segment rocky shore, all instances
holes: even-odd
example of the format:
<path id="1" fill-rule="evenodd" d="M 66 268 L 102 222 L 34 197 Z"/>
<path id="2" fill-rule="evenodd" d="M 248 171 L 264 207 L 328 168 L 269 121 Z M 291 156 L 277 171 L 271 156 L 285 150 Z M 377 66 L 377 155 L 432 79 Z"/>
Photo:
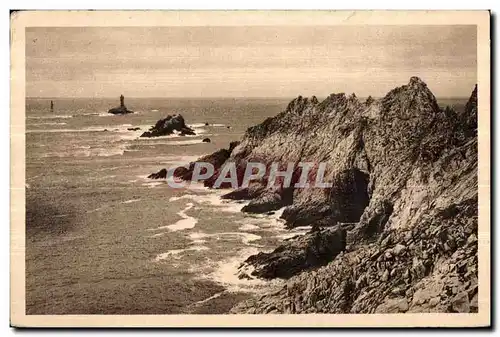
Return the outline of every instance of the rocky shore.
<path id="1" fill-rule="evenodd" d="M 333 184 L 331 188 L 302 188 L 284 187 L 280 180 L 268 187 L 268 175 L 248 187 L 232 191 L 224 198 L 252 200 L 242 211 L 256 213 L 264 213 L 286 207 L 282 215 L 287 227 L 313 226 L 310 233 L 287 240 L 272 253 L 262 253 L 249 257 L 240 268 L 241 278 L 288 279 L 282 289 L 242 302 L 232 309 L 232 313 L 386 313 L 409 312 L 478 312 L 477 239 L 478 190 L 477 175 L 477 86 L 463 111 L 439 107 L 433 93 L 421 79 L 413 76 L 407 84 L 392 90 L 380 99 L 359 100 L 355 95 L 333 94 L 321 102 L 316 97 L 306 98 L 300 96 L 290 102 L 284 111 L 256 126 L 249 128 L 240 142 L 199 160 L 213 163 L 217 171 L 212 178 L 205 180 L 205 186 L 211 187 L 225 162 L 235 162 L 239 185 L 248 162 L 259 162 L 269 165 L 274 161 L 282 164 L 303 162 L 326 163 L 325 180 Z M 177 177 L 190 179 L 194 163 L 190 167 L 176 172 Z M 301 170 L 295 166 L 292 184 L 298 181 Z M 317 170 L 313 168 L 309 179 L 314 180 Z"/>

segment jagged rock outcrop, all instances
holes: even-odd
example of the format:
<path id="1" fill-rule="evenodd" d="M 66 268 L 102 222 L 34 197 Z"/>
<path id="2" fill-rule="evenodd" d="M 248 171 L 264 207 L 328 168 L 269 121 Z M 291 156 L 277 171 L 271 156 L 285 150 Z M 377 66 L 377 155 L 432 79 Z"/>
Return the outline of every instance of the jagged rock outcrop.
<path id="1" fill-rule="evenodd" d="M 329 190 L 318 188 L 294 189 L 293 204 L 282 214 L 289 227 L 309 225 L 320 221 L 322 226 L 333 226 L 340 222 L 360 222 L 360 228 L 365 228 L 367 235 L 375 226 L 375 222 L 386 219 L 386 223 L 377 225 L 378 231 L 391 226 L 390 214 L 381 217 L 380 212 L 392 213 L 394 208 L 400 207 L 398 193 L 404 191 L 408 182 L 420 183 L 427 172 L 419 172 L 428 169 L 438 158 L 451 149 L 460 147 L 468 140 L 462 136 L 464 125 L 454 116 L 450 116 L 441 111 L 434 96 L 425 83 L 414 76 L 408 84 L 390 91 L 386 96 L 368 105 L 362 103 L 353 95 L 347 97 L 343 94 L 333 94 L 320 103 L 313 104 L 306 98 L 299 97 L 291 102 L 285 111 L 255 127 L 249 128 L 242 142 L 233 152 L 228 161 L 235 161 L 242 171 L 248 161 L 292 163 L 303 162 L 322 162 L 326 164 L 325 180 L 335 185 Z"/>
<path id="2" fill-rule="evenodd" d="M 240 304 L 232 310 L 239 313 L 316 313 L 435 312 L 477 312 L 477 125 L 477 87 L 473 92 L 463 113 L 450 109 L 441 110 L 427 84 L 413 76 L 408 84 L 392 90 L 382 99 L 361 103 L 354 95 L 332 94 L 322 102 L 313 104 L 302 96 L 292 101 L 284 112 L 248 130 L 240 145 L 233 152 L 230 159 L 242 166 L 251 159 L 265 158 L 269 161 L 290 162 L 327 162 L 325 178 L 334 185 L 330 190 L 309 188 L 294 190 L 292 203 L 282 214 L 289 227 L 311 225 L 318 227 L 334 226 L 347 222 L 352 224 L 346 235 L 346 249 L 325 266 L 316 270 L 303 272 L 291 277 L 281 289 Z"/>
<path id="3" fill-rule="evenodd" d="M 260 253 L 250 256 L 240 267 L 240 278 L 244 278 L 259 277 L 264 279 L 281 278 L 285 279 L 309 269 L 322 266 L 333 260 L 333 258 L 345 249 L 346 241 L 346 235 L 345 230 L 338 228 L 325 228 L 327 229 L 316 230 L 296 238 L 287 239 L 283 244 L 273 251 L 269 253 Z"/>
<path id="4" fill-rule="evenodd" d="M 154 173 L 150 174 L 147 178 L 152 179 L 165 179 L 167 176 L 167 169 L 163 168 L 165 169 L 162 169 L 156 173 Z"/>
<path id="5" fill-rule="evenodd" d="M 365 104 L 365 105 L 369 106 L 370 105 L 375 101 L 372 96 L 370 96 L 366 99 Z"/>
<path id="6" fill-rule="evenodd" d="M 345 227 L 345 246 L 342 251 L 320 260 L 327 265 L 314 269 L 305 262 L 310 246 L 309 236 L 292 239 L 270 254 L 258 254 L 248 259 L 257 272 L 252 276 L 289 278 L 283 288 L 239 304 L 232 311 L 236 313 L 317 313 L 434 312 L 477 312 L 477 216 L 478 212 L 477 149 L 477 86 L 473 92 L 463 112 L 440 108 L 432 92 L 421 79 L 413 76 L 407 84 L 392 90 L 380 99 L 369 99 L 362 103 L 355 95 L 332 94 L 321 102 L 300 96 L 290 102 L 283 112 L 247 130 L 241 142 L 223 155 L 213 154 L 217 159 L 216 175 L 205 181 L 205 186 L 212 186 L 224 162 L 236 162 L 239 184 L 248 162 L 277 163 L 283 168 L 289 163 L 325 163 L 324 181 L 332 184 L 332 188 L 287 188 L 279 178 L 270 184 L 268 174 L 249 186 L 227 194 L 226 198 L 252 200 L 243 211 L 264 213 L 286 206 L 282 214 L 288 228 L 311 225 L 317 234 Z M 314 182 L 319 170 L 315 165 L 308 174 L 308 182 Z M 292 185 L 298 181 L 302 169 L 294 167 Z M 192 166 L 180 175 L 187 180 Z"/>
<path id="7" fill-rule="evenodd" d="M 156 137 L 170 135 L 176 132 L 181 136 L 190 135 L 196 135 L 193 129 L 192 129 L 186 125 L 183 116 L 179 114 L 180 115 L 168 115 L 165 119 L 160 119 L 155 125 L 151 127 L 149 131 L 144 132 L 140 137 Z"/>

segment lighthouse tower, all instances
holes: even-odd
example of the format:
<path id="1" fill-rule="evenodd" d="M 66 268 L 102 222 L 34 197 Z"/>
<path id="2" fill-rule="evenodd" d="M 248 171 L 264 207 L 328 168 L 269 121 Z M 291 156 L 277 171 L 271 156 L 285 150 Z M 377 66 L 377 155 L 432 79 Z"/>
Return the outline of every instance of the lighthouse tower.
<path id="1" fill-rule="evenodd" d="M 133 113 L 133 111 L 127 109 L 124 103 L 124 98 L 123 94 L 121 95 L 120 96 L 120 106 L 115 108 L 110 109 L 108 112 L 109 113 L 117 115 L 121 115 L 126 114 Z"/>

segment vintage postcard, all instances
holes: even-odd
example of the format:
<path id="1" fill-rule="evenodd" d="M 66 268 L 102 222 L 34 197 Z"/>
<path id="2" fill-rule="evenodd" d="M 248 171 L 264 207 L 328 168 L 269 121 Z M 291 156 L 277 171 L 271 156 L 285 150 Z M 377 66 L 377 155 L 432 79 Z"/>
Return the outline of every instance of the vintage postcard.
<path id="1" fill-rule="evenodd" d="M 11 326 L 21 327 L 488 327 L 490 321 L 490 13 L 485 11 L 22 11 L 11 14 Z"/>

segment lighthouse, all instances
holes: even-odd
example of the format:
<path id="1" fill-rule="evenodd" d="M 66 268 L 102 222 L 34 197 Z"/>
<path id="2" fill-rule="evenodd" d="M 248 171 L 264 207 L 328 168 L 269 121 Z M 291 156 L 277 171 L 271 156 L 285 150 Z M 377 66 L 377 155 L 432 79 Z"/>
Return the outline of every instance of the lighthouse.
<path id="1" fill-rule="evenodd" d="M 122 93 L 120 96 L 120 106 L 115 108 L 110 109 L 108 112 L 109 113 L 117 115 L 119 115 L 133 113 L 133 111 L 127 109 L 124 103 L 124 97 Z"/>

